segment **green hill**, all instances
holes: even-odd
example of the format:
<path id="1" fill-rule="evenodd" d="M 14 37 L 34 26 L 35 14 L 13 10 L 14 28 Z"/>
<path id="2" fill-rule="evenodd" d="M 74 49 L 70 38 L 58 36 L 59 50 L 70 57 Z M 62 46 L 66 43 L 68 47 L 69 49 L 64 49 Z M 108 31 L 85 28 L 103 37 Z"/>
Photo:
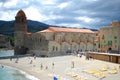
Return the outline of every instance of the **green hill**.
<path id="1" fill-rule="evenodd" d="M 14 34 L 14 21 L 0 21 L 0 34 L 8 35 L 9 36 L 13 36 Z M 43 30 L 49 27 L 50 26 L 46 24 L 41 22 L 29 20 L 27 21 L 28 23 L 28 32 L 35 32 Z"/>

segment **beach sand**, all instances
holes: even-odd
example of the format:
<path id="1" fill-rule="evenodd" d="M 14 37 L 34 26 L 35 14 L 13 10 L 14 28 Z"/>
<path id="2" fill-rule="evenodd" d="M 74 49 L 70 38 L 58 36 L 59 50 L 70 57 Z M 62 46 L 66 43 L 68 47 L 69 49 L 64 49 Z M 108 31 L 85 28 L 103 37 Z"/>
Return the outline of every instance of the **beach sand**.
<path id="1" fill-rule="evenodd" d="M 101 80 L 119 80 L 120 78 L 120 72 L 119 72 L 116 74 L 110 74 L 108 73 L 111 69 L 116 68 L 118 69 L 119 65 L 120 64 L 113 63 L 97 60 L 86 60 L 84 56 L 82 58 L 71 55 L 69 55 L 67 56 L 50 57 L 43 58 L 39 57 L 38 56 L 35 60 L 34 57 L 27 57 L 19 58 L 17 64 L 16 61 L 18 59 L 12 59 L 12 62 L 10 59 L 6 59 L 0 60 L 0 64 L 6 65 L 9 66 L 14 67 L 23 71 L 29 74 L 34 76 L 35 77 L 40 79 L 41 80 L 53 80 L 54 75 L 55 76 L 59 78 L 63 78 L 62 79 L 63 80 L 76 80 L 73 77 L 66 75 L 67 73 L 74 72 L 74 73 L 79 75 L 79 76 L 83 77 L 88 80 L 99 80 L 99 78 L 97 78 L 89 74 L 83 72 L 83 70 L 95 69 L 99 70 L 104 66 L 109 66 L 109 71 L 104 72 L 106 73 L 106 77 Z M 74 68 L 70 68 L 73 66 L 73 64 L 71 64 L 71 62 L 75 62 L 74 63 Z M 61 80 L 59 79 L 57 79 L 59 80 Z"/>

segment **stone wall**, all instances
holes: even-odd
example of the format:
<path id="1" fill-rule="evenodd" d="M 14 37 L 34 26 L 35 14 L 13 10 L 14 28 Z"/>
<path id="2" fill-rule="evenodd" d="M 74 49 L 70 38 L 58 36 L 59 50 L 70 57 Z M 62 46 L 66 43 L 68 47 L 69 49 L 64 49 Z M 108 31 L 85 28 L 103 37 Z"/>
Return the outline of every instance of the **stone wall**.
<path id="1" fill-rule="evenodd" d="M 43 51 L 39 50 L 29 50 L 29 54 L 35 54 L 36 56 L 45 57 L 49 56 L 48 51 L 45 51 L 41 50 Z"/>

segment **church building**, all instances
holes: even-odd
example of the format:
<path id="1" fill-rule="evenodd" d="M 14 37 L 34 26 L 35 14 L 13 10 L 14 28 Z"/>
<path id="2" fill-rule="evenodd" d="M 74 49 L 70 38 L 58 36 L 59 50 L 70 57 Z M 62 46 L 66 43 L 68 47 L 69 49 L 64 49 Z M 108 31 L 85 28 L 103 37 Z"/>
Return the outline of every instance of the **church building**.
<path id="1" fill-rule="evenodd" d="M 73 28 L 66 28 L 54 27 L 50 26 L 48 29 L 40 31 L 33 33 L 28 32 L 27 29 L 27 19 L 25 13 L 24 14 L 23 10 L 19 10 L 15 18 L 14 29 L 15 47 L 15 49 L 14 50 L 16 55 L 23 54 L 31 53 L 32 55 L 33 53 L 36 54 L 38 56 L 52 56 L 65 55 L 70 53 L 74 51 L 80 50 L 81 51 L 98 51 L 98 42 L 95 40 L 96 38 L 97 33 L 89 29 Z"/>

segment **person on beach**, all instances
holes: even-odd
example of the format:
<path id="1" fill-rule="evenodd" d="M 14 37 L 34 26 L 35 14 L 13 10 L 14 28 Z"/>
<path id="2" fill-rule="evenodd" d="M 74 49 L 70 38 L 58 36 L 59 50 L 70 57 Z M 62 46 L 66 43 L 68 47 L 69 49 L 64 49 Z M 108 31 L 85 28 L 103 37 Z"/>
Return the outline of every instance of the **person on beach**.
<path id="1" fill-rule="evenodd" d="M 12 61 L 12 57 L 10 57 L 10 61 Z"/>
<path id="2" fill-rule="evenodd" d="M 41 66 L 41 71 L 43 68 L 42 62 L 40 68 Z"/>
<path id="3" fill-rule="evenodd" d="M 120 71 L 120 63 L 119 65 L 119 73 Z"/>
<path id="4" fill-rule="evenodd" d="M 48 67 L 47 65 L 45 69 L 46 69 L 47 71 Z"/>
<path id="5" fill-rule="evenodd" d="M 31 60 L 30 63 L 31 64 L 34 62 Z"/>
<path id="6" fill-rule="evenodd" d="M 1 65 L 2 68 L 5 68 L 3 67 L 5 66 Z"/>
<path id="7" fill-rule="evenodd" d="M 54 68 L 54 61 L 52 64 L 52 68 Z"/>
<path id="8" fill-rule="evenodd" d="M 71 68 L 74 68 L 74 61 L 72 61 L 71 64 L 72 64 Z"/>
<path id="9" fill-rule="evenodd" d="M 16 63 L 18 63 L 19 60 L 18 56 L 15 62 Z"/>
<path id="10" fill-rule="evenodd" d="M 34 56 L 34 61 L 36 58 L 36 56 Z"/>

